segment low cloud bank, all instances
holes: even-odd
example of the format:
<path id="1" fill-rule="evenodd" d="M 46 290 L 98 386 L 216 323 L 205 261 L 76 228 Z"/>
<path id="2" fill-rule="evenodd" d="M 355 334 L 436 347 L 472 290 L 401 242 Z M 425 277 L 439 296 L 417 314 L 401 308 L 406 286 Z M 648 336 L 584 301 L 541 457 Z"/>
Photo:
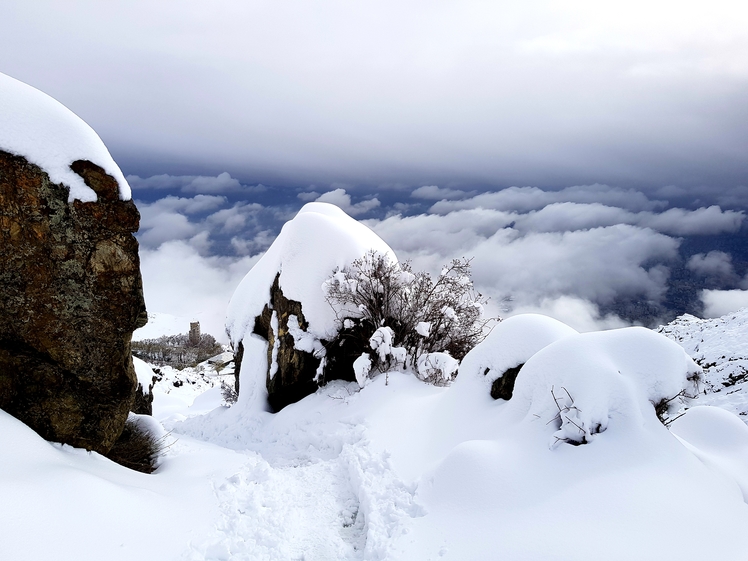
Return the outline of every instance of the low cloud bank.
<path id="1" fill-rule="evenodd" d="M 383 204 L 378 196 L 351 196 L 350 186 L 299 192 L 297 201 L 316 200 L 335 204 L 359 220 L 375 209 L 382 218 L 370 218 L 364 222 L 392 246 L 402 260 L 411 260 L 415 268 L 437 273 L 452 258 L 471 257 L 475 286 L 492 300 L 490 312 L 505 316 L 525 311 L 541 311 L 583 330 L 620 326 L 631 321 L 611 312 L 623 301 L 655 311 L 663 307 L 675 267 L 705 281 L 704 288 L 723 288 L 702 292 L 707 314 L 734 308 L 743 291 L 724 291 L 742 286 L 731 254 L 717 249 L 682 257 L 681 246 L 684 236 L 736 235 L 742 225 L 745 213 L 713 205 L 696 209 L 668 208 L 665 199 L 653 199 L 644 193 L 601 185 L 579 186 L 553 191 L 532 187 L 513 187 L 499 192 L 479 194 L 432 185 L 415 188 L 411 198 Z M 221 315 L 235 285 L 279 233 L 281 225 L 295 213 L 294 207 L 237 201 L 229 195 L 205 192 L 189 197 L 169 195 L 151 203 L 139 203 L 143 221 L 139 236 L 144 256 L 144 279 L 152 310 L 184 316 L 185 310 L 217 306 Z M 422 203 L 405 201 L 431 201 L 443 196 L 425 213 L 410 215 Z M 191 282 L 185 282 L 182 275 L 165 274 L 161 269 L 183 270 L 189 264 Z M 178 185 L 166 176 L 143 180 Z M 216 300 L 206 301 L 203 292 L 216 294 Z"/>

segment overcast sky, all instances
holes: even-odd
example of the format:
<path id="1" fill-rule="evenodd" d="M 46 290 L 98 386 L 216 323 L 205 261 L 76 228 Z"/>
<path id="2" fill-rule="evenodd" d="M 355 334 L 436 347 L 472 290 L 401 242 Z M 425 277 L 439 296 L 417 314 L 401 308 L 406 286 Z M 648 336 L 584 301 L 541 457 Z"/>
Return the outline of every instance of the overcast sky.
<path id="1" fill-rule="evenodd" d="M 224 307 L 237 283 L 303 203 L 316 200 L 334 203 L 372 228 L 417 268 L 436 271 L 452 257 L 472 257 L 476 283 L 492 300 L 492 312 L 542 311 L 582 329 L 622 326 L 637 317 L 653 321 L 669 309 L 694 309 L 715 316 L 748 303 L 748 252 L 743 215 L 748 206 L 748 8 L 743 1 L 453 1 L 178 1 L 9 0 L 0 9 L 0 70 L 53 95 L 94 127 L 128 177 L 143 218 L 139 237 L 148 310 L 201 318 L 211 332 L 221 337 Z"/>
<path id="2" fill-rule="evenodd" d="M 717 190 L 746 184 L 748 166 L 748 10 L 743 1 L 522 1 L 313 1 L 102 1 L 10 0 L 0 10 L 0 58 L 2 71 L 38 87 L 69 106 L 98 131 L 127 175 L 229 173 L 243 182 L 288 185 L 344 183 L 354 188 L 436 185 L 479 188 L 517 186 L 563 187 L 596 183 L 654 189 L 669 185 Z"/>

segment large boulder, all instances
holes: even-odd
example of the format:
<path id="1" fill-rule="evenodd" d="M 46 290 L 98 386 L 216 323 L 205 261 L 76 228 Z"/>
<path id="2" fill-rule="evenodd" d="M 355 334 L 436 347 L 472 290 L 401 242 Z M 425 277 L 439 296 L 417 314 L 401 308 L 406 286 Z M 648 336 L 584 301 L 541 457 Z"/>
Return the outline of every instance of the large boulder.
<path id="1" fill-rule="evenodd" d="M 133 235 L 139 224 L 139 213 L 130 198 L 129 187 L 93 130 L 56 101 L 25 85 L 0 74 L 0 200 L 0 408 L 20 419 L 47 439 L 106 453 L 120 435 L 132 404 L 137 383 L 130 352 L 131 332 L 147 321 L 142 290 L 137 241 Z"/>
<path id="2" fill-rule="evenodd" d="M 277 410 L 312 393 L 327 379 L 338 377 L 332 370 L 325 342 L 333 338 L 341 327 L 333 309 L 326 300 L 323 285 L 336 269 L 346 267 L 372 249 L 396 260 L 390 247 L 370 229 L 350 217 L 337 207 L 326 203 L 309 203 L 282 229 L 281 233 L 262 258 L 248 273 L 237 288 L 228 307 L 227 330 L 236 353 L 236 371 L 241 380 L 240 404 L 251 401 L 258 406 L 269 404 L 271 409 Z M 352 379 L 353 371 L 349 365 L 344 374 Z"/>

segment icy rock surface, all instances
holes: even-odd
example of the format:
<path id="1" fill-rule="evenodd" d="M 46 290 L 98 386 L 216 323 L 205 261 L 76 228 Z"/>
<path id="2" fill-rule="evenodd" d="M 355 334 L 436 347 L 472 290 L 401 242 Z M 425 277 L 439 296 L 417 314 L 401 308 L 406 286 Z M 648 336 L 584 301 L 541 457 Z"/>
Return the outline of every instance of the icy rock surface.
<path id="1" fill-rule="evenodd" d="M 102 168 L 115 179 L 119 187 L 120 200 L 131 200 L 131 190 L 123 174 L 94 130 L 65 106 L 46 94 L 20 81 L 0 73 L 0 150 L 25 158 L 45 171 L 53 183 L 61 183 L 69 188 L 68 202 L 79 200 L 84 202 L 97 201 L 97 195 L 70 166 L 75 161 L 86 160 Z"/>

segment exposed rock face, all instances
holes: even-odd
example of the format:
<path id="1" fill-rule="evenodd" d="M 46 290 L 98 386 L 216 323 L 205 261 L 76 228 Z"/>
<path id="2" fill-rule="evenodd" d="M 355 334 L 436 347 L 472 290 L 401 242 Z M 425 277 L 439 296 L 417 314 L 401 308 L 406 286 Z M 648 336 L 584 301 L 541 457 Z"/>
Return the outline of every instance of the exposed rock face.
<path id="1" fill-rule="evenodd" d="M 503 374 L 492 383 L 490 395 L 495 399 L 501 399 L 508 400 L 512 397 L 516 379 L 524 363 L 523 363 L 515 367 L 507 369 Z"/>
<path id="2" fill-rule="evenodd" d="M 265 306 L 261 315 L 255 319 L 254 333 L 268 340 L 268 372 L 266 384 L 269 404 L 276 411 L 315 392 L 319 386 L 317 373 L 321 360 L 312 353 L 297 349 L 295 340 L 289 331 L 289 318 L 295 315 L 300 328 L 305 332 L 308 325 L 301 308 L 300 302 L 288 299 L 284 296 L 279 284 L 279 275 L 277 275 L 271 288 L 270 304 Z M 237 357 L 237 370 L 242 360 Z M 273 317 L 274 313 L 277 319 L 277 327 Z"/>
<path id="3" fill-rule="evenodd" d="M 134 396 L 133 404 L 130 410 L 134 413 L 144 415 L 152 415 L 152 411 L 153 395 L 152 391 L 155 383 L 150 384 L 147 390 L 138 382 Z"/>
<path id="4" fill-rule="evenodd" d="M 76 161 L 70 166 L 97 193 L 98 202 L 68 202 L 68 187 L 52 183 L 45 171 L 23 158 L 0 151 L 0 408 L 17 417 L 47 439 L 106 453 L 121 433 L 134 398 L 136 379 L 130 353 L 131 332 L 147 322 L 142 290 L 137 241 L 133 235 L 139 224 L 139 214 L 132 201 L 120 201 L 117 181 L 89 161 Z"/>

